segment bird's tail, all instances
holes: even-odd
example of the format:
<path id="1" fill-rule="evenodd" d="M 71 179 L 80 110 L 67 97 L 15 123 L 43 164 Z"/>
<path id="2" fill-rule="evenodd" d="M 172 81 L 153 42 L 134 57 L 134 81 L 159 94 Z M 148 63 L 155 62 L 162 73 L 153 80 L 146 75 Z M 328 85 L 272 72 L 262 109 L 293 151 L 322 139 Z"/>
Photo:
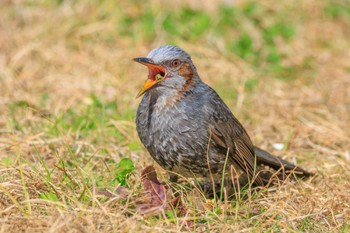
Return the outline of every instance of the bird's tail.
<path id="1" fill-rule="evenodd" d="M 268 152 L 257 147 L 254 147 L 255 152 L 257 161 L 257 165 L 265 165 L 270 167 L 276 170 L 278 170 L 282 172 L 287 174 L 288 172 L 293 171 L 296 175 L 300 176 L 307 177 L 314 175 L 313 173 L 307 171 L 302 168 L 291 163 L 285 160 L 272 155 Z"/>

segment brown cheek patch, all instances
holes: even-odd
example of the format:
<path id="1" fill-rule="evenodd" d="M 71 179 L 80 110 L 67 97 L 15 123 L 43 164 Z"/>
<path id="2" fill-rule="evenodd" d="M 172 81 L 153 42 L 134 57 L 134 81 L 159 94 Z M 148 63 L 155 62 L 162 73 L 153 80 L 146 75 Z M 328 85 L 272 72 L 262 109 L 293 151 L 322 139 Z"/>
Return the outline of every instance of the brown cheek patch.
<path id="1" fill-rule="evenodd" d="M 178 71 L 178 72 L 181 76 L 185 78 L 186 81 L 182 88 L 177 95 L 172 98 L 168 99 L 166 103 L 167 106 L 171 106 L 175 104 L 180 101 L 183 97 L 186 91 L 193 87 L 195 84 L 194 72 L 193 72 L 192 68 L 188 63 L 184 63 L 180 68 Z"/>
<path id="2" fill-rule="evenodd" d="M 186 79 L 186 83 L 184 84 L 182 92 L 187 90 L 195 85 L 194 73 L 191 66 L 187 63 L 184 63 L 180 68 L 178 72 L 179 72 L 181 76 L 182 76 Z"/>
<path id="3" fill-rule="evenodd" d="M 187 63 L 184 63 L 180 68 L 178 71 L 178 72 L 181 76 L 185 78 L 186 81 L 184 85 L 177 95 L 172 97 L 173 98 L 168 98 L 166 102 L 166 106 L 172 106 L 181 100 L 184 95 L 185 92 L 189 89 L 195 85 L 194 73 L 191 66 Z"/>

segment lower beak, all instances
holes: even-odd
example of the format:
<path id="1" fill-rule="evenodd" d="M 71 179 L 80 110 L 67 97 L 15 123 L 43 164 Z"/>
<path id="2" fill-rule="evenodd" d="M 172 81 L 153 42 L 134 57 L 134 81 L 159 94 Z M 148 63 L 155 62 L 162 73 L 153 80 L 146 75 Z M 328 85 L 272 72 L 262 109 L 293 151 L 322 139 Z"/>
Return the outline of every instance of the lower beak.
<path id="1" fill-rule="evenodd" d="M 155 80 L 149 79 L 147 79 L 147 80 L 142 88 L 138 93 L 136 97 L 137 98 L 141 96 L 149 89 L 157 83 L 160 82 Z"/>

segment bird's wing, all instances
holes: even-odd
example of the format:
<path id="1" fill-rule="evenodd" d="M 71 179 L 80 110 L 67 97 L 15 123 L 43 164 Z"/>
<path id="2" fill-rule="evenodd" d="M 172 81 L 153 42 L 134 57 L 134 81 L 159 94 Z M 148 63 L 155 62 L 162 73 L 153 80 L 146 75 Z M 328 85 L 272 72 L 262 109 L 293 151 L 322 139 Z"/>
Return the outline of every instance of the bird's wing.
<path id="1" fill-rule="evenodd" d="M 255 179 L 254 182 L 258 185 L 263 185 L 264 183 L 260 177 L 256 177 L 256 159 L 253 145 L 247 133 L 243 127 L 237 119 L 233 115 L 226 105 L 220 100 L 217 100 L 214 108 L 213 117 L 210 122 L 209 131 L 211 139 L 220 147 L 226 151 L 229 150 L 230 159 L 241 168 L 243 172 L 247 174 L 248 178 L 251 180 Z"/>

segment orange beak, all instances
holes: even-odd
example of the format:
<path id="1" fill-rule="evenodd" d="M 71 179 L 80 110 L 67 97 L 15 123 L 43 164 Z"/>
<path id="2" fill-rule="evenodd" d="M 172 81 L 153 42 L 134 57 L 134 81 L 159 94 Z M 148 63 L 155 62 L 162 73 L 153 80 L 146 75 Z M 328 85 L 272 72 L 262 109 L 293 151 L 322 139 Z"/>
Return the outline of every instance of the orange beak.
<path id="1" fill-rule="evenodd" d="M 151 88 L 156 84 L 160 82 L 162 80 L 158 80 L 154 77 L 159 74 L 164 77 L 166 72 L 166 69 L 161 65 L 159 65 L 153 62 L 151 59 L 147 58 L 139 57 L 141 58 L 134 58 L 133 60 L 148 67 L 149 71 L 149 75 L 147 80 L 142 88 L 138 93 L 136 97 L 137 98 L 144 94 L 145 92 Z"/>

